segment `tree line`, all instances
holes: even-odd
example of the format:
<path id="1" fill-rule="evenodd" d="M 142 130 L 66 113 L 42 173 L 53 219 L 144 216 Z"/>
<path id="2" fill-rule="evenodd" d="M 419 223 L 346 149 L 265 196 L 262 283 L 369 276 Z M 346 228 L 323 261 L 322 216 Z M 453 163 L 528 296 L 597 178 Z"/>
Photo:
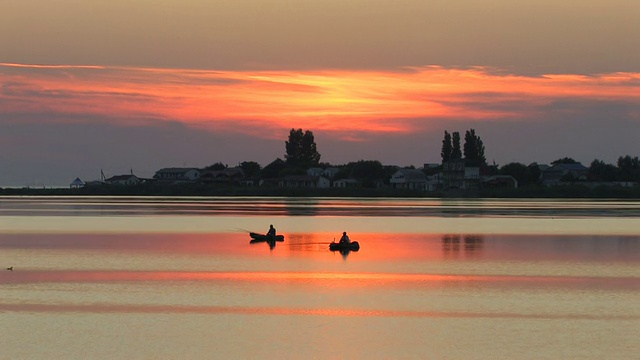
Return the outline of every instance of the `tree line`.
<path id="1" fill-rule="evenodd" d="M 464 144 L 461 145 L 461 137 L 459 132 L 444 131 L 441 150 L 442 163 L 453 160 L 464 161 L 466 166 L 477 166 L 483 168 L 484 175 L 495 175 L 499 174 L 513 176 L 518 182 L 519 186 L 537 185 L 540 183 L 542 170 L 536 162 L 528 165 L 516 162 L 509 163 L 500 167 L 496 165 L 487 165 L 486 160 L 484 143 L 473 127 L 464 133 Z M 327 168 L 334 165 L 320 162 L 321 157 L 312 131 L 292 128 L 286 141 L 284 159 L 277 158 L 263 168 L 255 161 L 246 161 L 239 164 L 246 176 L 252 178 L 276 178 L 289 175 L 304 175 L 309 167 Z M 588 175 L 586 179 L 575 179 L 568 175 L 560 180 L 565 182 L 588 181 L 599 181 L 603 182 L 620 181 L 640 181 L 640 158 L 627 155 L 619 157 L 616 165 L 608 164 L 600 160 L 593 160 L 588 169 Z M 387 181 L 396 170 L 398 166 L 384 165 L 376 160 L 361 160 L 340 166 L 335 179 L 350 178 L 358 180 L 363 187 L 374 187 L 381 181 Z M 577 164 L 578 162 L 568 156 L 553 161 L 550 165 L 563 164 Z M 222 170 L 228 166 L 219 162 L 204 169 Z M 423 169 L 428 176 L 441 170 L 440 166 L 434 169 Z"/>

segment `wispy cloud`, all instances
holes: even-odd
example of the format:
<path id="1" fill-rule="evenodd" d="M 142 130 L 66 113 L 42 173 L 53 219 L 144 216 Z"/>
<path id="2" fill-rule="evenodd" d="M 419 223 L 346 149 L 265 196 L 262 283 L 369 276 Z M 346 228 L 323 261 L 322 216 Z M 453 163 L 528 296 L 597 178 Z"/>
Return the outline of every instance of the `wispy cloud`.
<path id="1" fill-rule="evenodd" d="M 23 114 L 70 114 L 75 121 L 83 121 L 76 115 L 87 115 L 87 119 L 106 116 L 122 125 L 138 124 L 142 121 L 178 121 L 191 126 L 255 134 L 266 133 L 270 130 L 302 127 L 326 131 L 382 133 L 386 132 L 405 133 L 428 128 L 431 121 L 444 119 L 474 121 L 510 121 L 536 118 L 542 120 L 553 117 L 547 115 L 557 110 L 554 104 L 591 101 L 623 106 L 631 118 L 640 119 L 640 73 L 622 73 L 583 75 L 568 74 L 560 75 L 528 76 L 505 74 L 494 68 L 448 68 L 433 66 L 384 71 L 319 70 L 313 71 L 221 71 L 176 69 L 0 63 L 0 113 Z"/>

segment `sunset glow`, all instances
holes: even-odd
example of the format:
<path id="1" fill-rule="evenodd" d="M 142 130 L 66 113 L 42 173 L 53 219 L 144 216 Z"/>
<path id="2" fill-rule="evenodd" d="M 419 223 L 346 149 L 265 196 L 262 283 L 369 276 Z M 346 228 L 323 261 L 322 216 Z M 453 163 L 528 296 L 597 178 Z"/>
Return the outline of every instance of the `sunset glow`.
<path id="1" fill-rule="evenodd" d="M 93 66 L 37 65 L 2 63 L 0 73 L 4 86 L 0 96 L 1 113 L 29 115 L 45 113 L 60 115 L 57 121 L 85 122 L 95 116 L 105 117 L 122 125 L 135 125 L 159 121 L 174 121 L 197 127 L 249 133 L 264 133 L 265 128 L 280 130 L 298 127 L 300 123 L 315 130 L 345 132 L 354 130 L 375 133 L 404 133 L 428 128 L 432 119 L 488 121 L 514 121 L 542 116 L 555 101 L 603 101 L 624 102 L 636 105 L 640 103 L 640 73 L 620 73 L 589 75 L 548 75 L 535 77 L 500 73 L 495 69 L 481 67 L 465 69 L 433 66 L 401 69 L 397 71 L 349 71 L 345 70 L 285 71 L 227 71 Z M 630 115 L 637 120 L 640 114 L 635 112 Z M 261 127 L 248 126 L 258 122 Z"/>

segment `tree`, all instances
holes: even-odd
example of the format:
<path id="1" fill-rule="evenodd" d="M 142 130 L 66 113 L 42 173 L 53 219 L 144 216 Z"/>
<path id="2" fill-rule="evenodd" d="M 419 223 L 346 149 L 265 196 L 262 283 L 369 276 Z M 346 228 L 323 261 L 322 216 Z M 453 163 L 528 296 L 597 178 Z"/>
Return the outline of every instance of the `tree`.
<path id="1" fill-rule="evenodd" d="M 227 165 L 222 163 L 223 162 L 217 162 L 205 168 L 205 170 L 223 170 L 227 168 L 228 167 Z"/>
<path id="2" fill-rule="evenodd" d="M 501 167 L 499 171 L 501 175 L 509 175 L 518 181 L 518 184 L 524 184 L 528 182 L 529 178 L 528 169 L 526 165 L 519 163 L 513 162 L 508 164 Z"/>
<path id="3" fill-rule="evenodd" d="M 239 166 L 243 171 L 246 177 L 252 178 L 256 178 L 260 177 L 261 167 L 257 162 L 251 161 L 244 161 L 239 164 Z"/>
<path id="4" fill-rule="evenodd" d="M 278 158 L 266 166 L 262 169 L 262 177 L 265 178 L 275 178 L 280 176 L 280 174 L 286 167 L 285 161 L 279 158 Z"/>
<path id="5" fill-rule="evenodd" d="M 636 181 L 640 180 L 640 160 L 637 156 L 633 157 L 627 155 L 623 157 L 619 157 L 617 164 L 618 169 L 620 174 L 620 180 L 625 181 Z"/>
<path id="6" fill-rule="evenodd" d="M 486 160 L 484 152 L 485 150 L 483 143 L 479 136 L 475 134 L 475 129 L 471 129 L 466 131 L 465 135 L 464 152 L 464 156 L 466 161 L 471 164 L 485 164 Z"/>
<path id="7" fill-rule="evenodd" d="M 599 159 L 594 159 L 590 165 L 588 175 L 588 179 L 594 181 L 616 181 L 618 174 L 618 169 L 613 165 L 607 164 L 603 161 L 597 160 Z"/>
<path id="8" fill-rule="evenodd" d="M 302 129 L 294 129 L 292 128 L 289 136 L 289 140 L 285 142 L 286 148 L 286 153 L 285 157 L 287 165 L 295 167 L 305 167 L 314 166 L 318 164 L 321 156 L 318 152 L 313 133 L 309 130 L 307 130 L 303 133 Z"/>
<path id="9" fill-rule="evenodd" d="M 443 163 L 447 161 L 451 158 L 452 148 L 452 141 L 451 136 L 446 130 L 444 133 L 444 138 L 442 142 L 441 156 L 442 160 Z"/>
<path id="10" fill-rule="evenodd" d="M 377 180 L 382 180 L 385 176 L 385 168 L 379 161 L 375 160 L 360 160 L 354 163 L 350 163 L 347 165 L 351 170 L 351 177 L 360 181 L 363 187 L 374 187 Z"/>
<path id="11" fill-rule="evenodd" d="M 577 164 L 578 162 L 573 159 L 568 157 L 564 157 L 551 162 L 552 165 L 563 164 Z"/>
<path id="12" fill-rule="evenodd" d="M 452 144 L 451 159 L 460 159 L 462 158 L 462 154 L 460 144 L 460 136 L 459 132 L 453 132 L 452 135 Z"/>

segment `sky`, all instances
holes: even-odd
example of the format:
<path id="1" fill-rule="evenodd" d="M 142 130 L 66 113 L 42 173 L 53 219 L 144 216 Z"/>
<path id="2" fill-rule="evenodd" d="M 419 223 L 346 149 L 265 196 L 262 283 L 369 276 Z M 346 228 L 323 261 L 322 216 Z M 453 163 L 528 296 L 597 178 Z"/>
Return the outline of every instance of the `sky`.
<path id="1" fill-rule="evenodd" d="M 443 131 L 462 133 L 471 128 L 483 139 L 489 163 L 547 163 L 567 155 L 587 165 L 596 158 L 614 164 L 619 156 L 640 154 L 640 0 L 349 0 L 95 0 L 0 0 L 0 186 L 66 186 L 77 177 L 86 181 L 99 179 L 101 169 L 108 177 L 132 172 L 141 177 L 150 177 L 162 167 L 203 167 L 220 161 L 232 167 L 243 161 L 255 161 L 264 166 L 285 155 L 285 142 L 292 127 L 313 131 L 322 162 L 341 164 L 359 160 L 380 160 L 383 164 L 405 166 L 439 162 Z"/>

